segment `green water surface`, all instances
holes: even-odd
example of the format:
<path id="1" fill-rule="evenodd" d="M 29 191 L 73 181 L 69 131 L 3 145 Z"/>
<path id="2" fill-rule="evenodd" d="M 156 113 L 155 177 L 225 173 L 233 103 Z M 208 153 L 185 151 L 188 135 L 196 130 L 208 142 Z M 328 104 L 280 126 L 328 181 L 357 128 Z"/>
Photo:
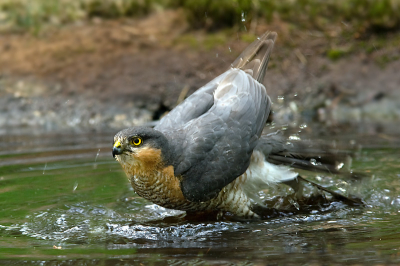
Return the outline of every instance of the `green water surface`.
<path id="1" fill-rule="evenodd" d="M 339 176 L 320 175 L 303 173 L 307 178 L 345 194 L 350 193 L 363 199 L 367 206 L 347 206 L 339 201 L 324 205 L 307 212 L 299 212 L 260 221 L 240 221 L 229 219 L 211 220 L 203 219 L 198 221 L 188 219 L 183 212 L 164 209 L 137 196 L 130 186 L 120 166 L 111 156 L 111 146 L 112 134 L 61 134 L 52 135 L 0 137 L 0 265 L 226 265 L 230 264 L 253 265 L 343 265 L 400 264 L 400 154 L 396 145 L 388 144 L 363 147 L 352 162 L 352 169 L 369 175 L 364 181 L 352 183 Z M 277 188 L 277 195 L 265 194 L 272 202 L 289 190 Z"/>

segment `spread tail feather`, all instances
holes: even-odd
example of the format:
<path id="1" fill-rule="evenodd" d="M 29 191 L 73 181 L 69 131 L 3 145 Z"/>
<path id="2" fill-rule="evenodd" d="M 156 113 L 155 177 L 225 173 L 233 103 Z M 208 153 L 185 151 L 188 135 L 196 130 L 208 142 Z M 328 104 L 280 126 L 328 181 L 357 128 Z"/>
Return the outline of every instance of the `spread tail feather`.
<path id="1" fill-rule="evenodd" d="M 343 164 L 351 160 L 352 152 L 335 149 L 323 143 L 315 141 L 308 141 L 304 140 L 296 141 L 289 140 L 278 132 L 266 135 L 262 135 L 255 150 L 261 151 L 268 162 L 279 165 L 286 165 L 295 168 L 310 171 L 334 174 L 338 174 L 356 180 L 365 177 L 365 174 L 354 172 L 350 172 L 343 169 L 340 169 Z"/>
<path id="2" fill-rule="evenodd" d="M 340 170 L 338 166 L 345 162 L 352 154 L 347 151 L 336 150 L 324 144 L 313 141 L 290 141 L 282 135 L 274 133 L 275 134 L 264 135 L 260 138 L 259 142 L 255 150 L 262 153 L 265 157 L 267 162 L 282 167 L 285 165 L 291 168 L 296 168 L 310 171 L 337 174 L 341 175 L 354 180 L 360 179 L 366 176 L 365 174 L 347 171 L 345 170 Z M 300 193 L 303 184 L 307 183 L 320 190 L 331 194 L 337 200 L 349 205 L 364 205 L 361 200 L 353 197 L 348 197 L 310 181 L 297 174 L 294 176 L 288 174 L 286 179 L 282 178 L 279 182 L 291 186 L 296 193 Z"/>
<path id="3" fill-rule="evenodd" d="M 352 197 L 348 197 L 329 189 L 315 183 L 304 178 L 299 175 L 297 177 L 297 182 L 304 182 L 309 184 L 323 191 L 331 194 L 335 199 L 344 203 L 348 205 L 359 205 L 364 206 L 364 204 L 361 199 Z"/>
<path id="4" fill-rule="evenodd" d="M 246 48 L 232 64 L 231 67 L 234 68 L 238 68 L 248 73 L 255 79 L 259 82 L 262 83 L 266 72 L 271 52 L 278 34 L 275 32 L 266 32 L 260 37 Z"/>

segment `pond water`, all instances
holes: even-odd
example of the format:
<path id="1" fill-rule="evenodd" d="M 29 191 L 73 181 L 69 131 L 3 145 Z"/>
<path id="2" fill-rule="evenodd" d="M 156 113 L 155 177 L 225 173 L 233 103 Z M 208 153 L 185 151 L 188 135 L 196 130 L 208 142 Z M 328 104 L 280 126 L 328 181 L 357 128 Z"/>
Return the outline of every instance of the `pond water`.
<path id="1" fill-rule="evenodd" d="M 343 136 L 337 141 L 362 141 L 364 145 L 352 162 L 352 169 L 369 175 L 361 182 L 351 182 L 339 176 L 321 175 L 302 173 L 307 178 L 344 194 L 350 193 L 363 199 L 367 206 L 347 206 L 339 202 L 319 205 L 307 211 L 300 211 L 259 221 L 237 221 L 228 217 L 220 220 L 203 218 L 199 220 L 188 218 L 182 212 L 165 209 L 152 204 L 136 195 L 130 186 L 119 164 L 112 159 L 111 150 L 113 133 L 53 134 L 0 136 L 0 265 L 191 265 L 226 265 L 230 264 L 251 265 L 354 265 L 400 263 L 400 179 L 399 140 L 391 135 L 371 138 Z M 277 188 L 276 194 L 267 194 L 269 202 L 280 202 L 289 196 L 290 190 Z M 365 145 L 372 142 L 376 145 Z"/>

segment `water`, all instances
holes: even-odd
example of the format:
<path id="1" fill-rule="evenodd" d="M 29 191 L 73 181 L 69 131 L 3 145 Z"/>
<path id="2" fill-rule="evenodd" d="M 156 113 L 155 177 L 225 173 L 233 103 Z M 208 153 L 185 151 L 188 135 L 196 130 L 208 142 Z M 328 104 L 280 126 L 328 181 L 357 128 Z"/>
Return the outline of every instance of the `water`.
<path id="1" fill-rule="evenodd" d="M 364 146 L 353 161 L 352 169 L 370 175 L 362 183 L 351 183 L 340 177 L 301 173 L 307 178 L 343 193 L 349 193 L 363 198 L 367 207 L 347 206 L 339 202 L 317 206 L 306 211 L 298 211 L 261 221 L 238 221 L 229 217 L 217 220 L 206 217 L 189 218 L 182 212 L 164 209 L 148 202 L 134 194 L 120 166 L 111 157 L 112 133 L 94 134 L 53 134 L 10 136 L 0 136 L 0 265 L 142 265 L 226 265 L 230 264 L 251 265 L 352 265 L 400 263 L 400 171 L 398 138 L 385 136 L 373 138 L 375 145 L 368 145 L 372 139 L 349 136 L 342 136 L 341 142 L 364 140 Z M 290 199 L 288 189 L 278 187 L 275 195 L 266 195 L 268 201 L 274 204 Z"/>

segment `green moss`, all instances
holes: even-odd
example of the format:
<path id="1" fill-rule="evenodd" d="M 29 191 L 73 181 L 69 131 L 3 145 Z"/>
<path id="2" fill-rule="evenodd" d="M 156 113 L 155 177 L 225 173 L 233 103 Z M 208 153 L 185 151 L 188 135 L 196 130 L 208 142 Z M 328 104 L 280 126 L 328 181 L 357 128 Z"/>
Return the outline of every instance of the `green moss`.
<path id="1" fill-rule="evenodd" d="M 210 50 L 218 46 L 226 44 L 228 40 L 227 36 L 231 36 L 232 34 L 227 33 L 223 31 L 219 31 L 218 33 L 212 33 L 202 36 L 202 38 L 198 38 L 194 35 L 189 33 L 181 36 L 175 39 L 174 42 L 176 45 L 183 44 L 192 48 L 197 49 L 202 48 L 200 49 Z"/>
<path id="2" fill-rule="evenodd" d="M 54 1 L 42 0 L 0 0 L 0 24 L 0 28 L 22 29 L 26 29 L 32 32 L 36 33 L 42 30 L 45 26 L 54 25 L 67 24 L 76 21 L 93 17 L 112 18 L 144 15 L 149 13 L 153 8 L 156 3 L 152 0 L 148 1 L 136 0 L 73 0 L 69 1 L 65 0 Z"/>
<path id="3" fill-rule="evenodd" d="M 207 35 L 204 41 L 203 42 L 203 46 L 206 50 L 210 50 L 215 47 L 226 43 L 227 42 L 227 38 L 224 34 L 218 33 L 220 34 L 213 34 Z"/>
<path id="4" fill-rule="evenodd" d="M 332 49 L 327 52 L 327 54 L 328 58 L 334 61 L 339 59 L 345 55 L 346 53 L 345 51 L 338 49 Z"/>
<path id="5" fill-rule="evenodd" d="M 240 37 L 240 39 L 248 43 L 251 43 L 258 37 L 253 34 L 242 34 Z"/>
<path id="6" fill-rule="evenodd" d="M 186 35 L 182 35 L 175 39 L 175 44 L 184 44 L 191 48 L 196 49 L 200 47 L 198 39 L 193 35 L 191 34 L 184 34 Z"/>

